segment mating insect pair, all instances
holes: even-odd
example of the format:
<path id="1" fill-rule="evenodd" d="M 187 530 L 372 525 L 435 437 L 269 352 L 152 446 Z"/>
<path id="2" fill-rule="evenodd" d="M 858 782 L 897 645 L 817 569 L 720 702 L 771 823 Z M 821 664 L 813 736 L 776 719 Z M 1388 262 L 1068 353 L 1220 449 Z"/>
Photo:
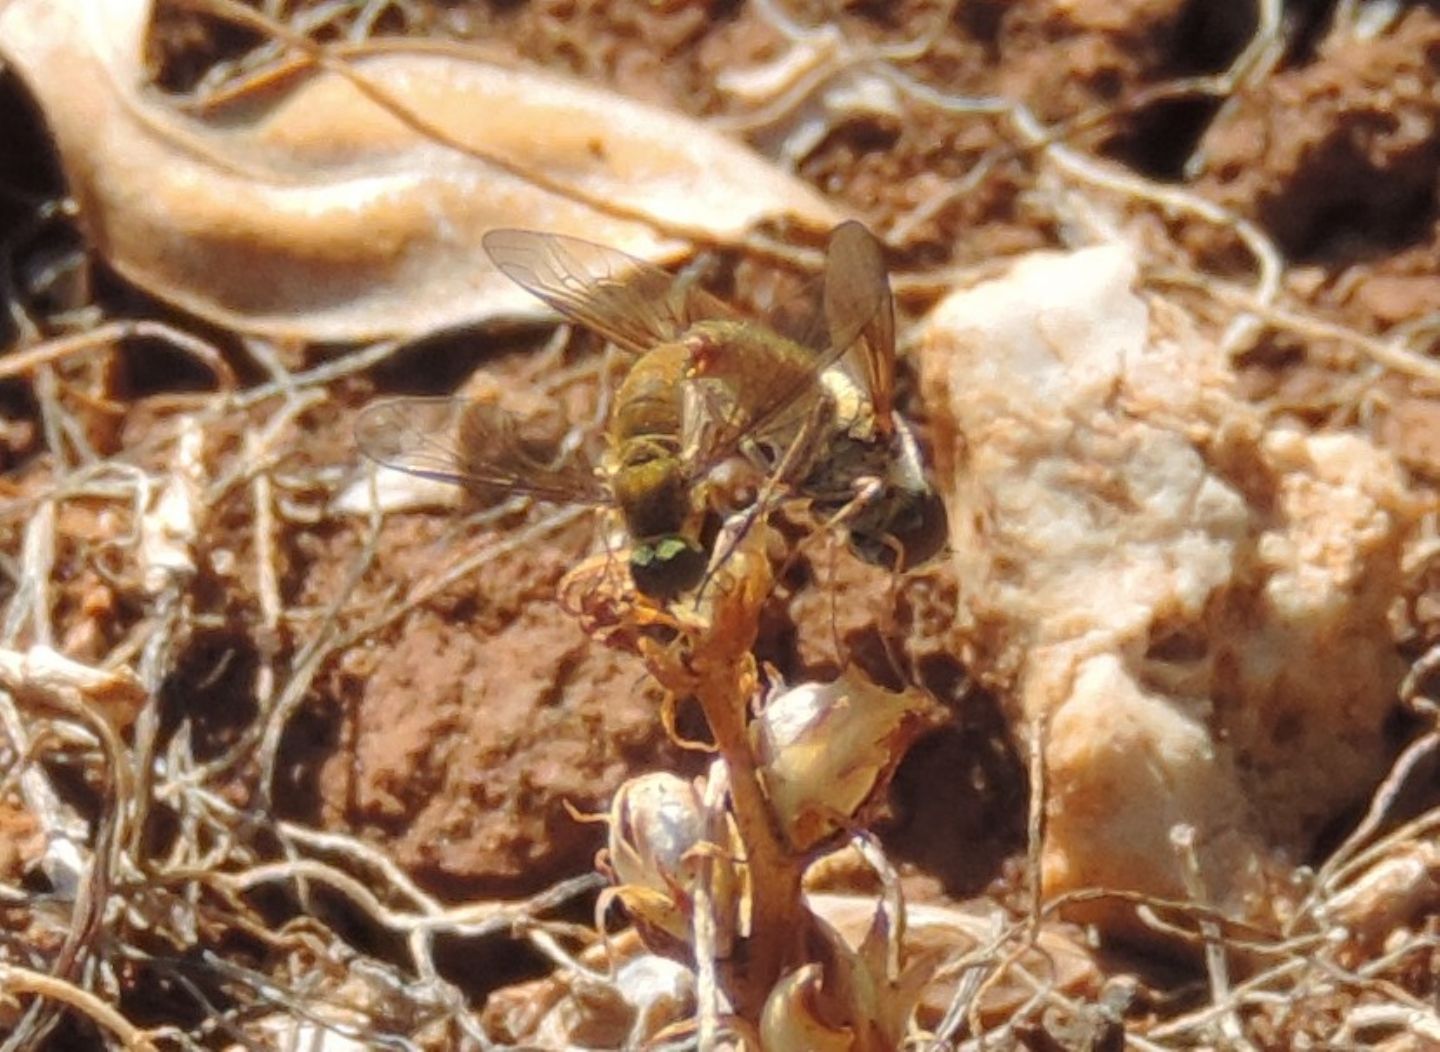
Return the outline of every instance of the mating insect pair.
<path id="1" fill-rule="evenodd" d="M 743 316 L 694 284 L 612 249 L 560 235 L 501 229 L 486 234 L 483 247 L 500 270 L 565 316 L 607 338 L 633 360 L 614 398 L 607 428 L 608 451 L 601 465 L 551 460 L 526 443 L 513 417 L 487 402 L 412 398 L 385 401 L 363 411 L 355 427 L 360 450 L 382 465 L 488 492 L 520 491 L 548 501 L 618 507 L 632 544 L 629 569 L 638 590 L 657 599 L 669 599 L 700 584 L 710 560 L 707 545 L 708 486 L 718 466 L 739 456 L 760 470 L 763 482 L 750 514 L 762 514 L 779 494 L 808 498 L 814 510 L 843 524 L 857 553 L 876 564 L 912 566 L 937 554 L 946 541 L 944 507 L 924 473 L 914 436 L 893 408 L 895 353 L 893 304 L 880 246 L 864 225 L 851 221 L 837 227 L 830 237 L 824 283 L 825 336 L 815 349 Z"/>

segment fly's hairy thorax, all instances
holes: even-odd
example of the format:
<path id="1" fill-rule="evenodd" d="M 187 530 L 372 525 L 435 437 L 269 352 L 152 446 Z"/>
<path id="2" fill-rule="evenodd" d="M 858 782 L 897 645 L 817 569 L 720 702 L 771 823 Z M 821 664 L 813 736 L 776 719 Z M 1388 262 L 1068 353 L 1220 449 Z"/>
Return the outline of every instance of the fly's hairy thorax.
<path id="1" fill-rule="evenodd" d="M 688 345 L 690 375 L 724 384 L 741 410 L 755 410 L 773 404 L 779 395 L 802 391 L 808 386 L 816 387 L 814 352 L 757 324 L 743 321 L 713 320 L 696 323 L 687 331 L 684 342 Z"/>
<path id="2" fill-rule="evenodd" d="M 835 430 L 842 435 L 861 443 L 874 443 L 878 437 L 878 429 L 872 402 L 852 377 L 839 367 L 831 367 L 823 372 L 820 379 L 821 385 L 834 406 Z"/>

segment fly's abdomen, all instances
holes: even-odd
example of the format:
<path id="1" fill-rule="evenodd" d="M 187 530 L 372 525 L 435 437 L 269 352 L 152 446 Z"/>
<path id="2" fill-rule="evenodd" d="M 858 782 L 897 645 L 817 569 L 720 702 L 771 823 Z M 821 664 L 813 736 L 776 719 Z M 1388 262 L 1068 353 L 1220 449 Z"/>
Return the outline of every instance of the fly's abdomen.
<path id="1" fill-rule="evenodd" d="M 638 358 L 618 390 L 610 424 L 613 465 L 612 488 L 631 535 L 639 540 L 678 532 L 689 517 L 689 499 L 679 452 L 683 405 L 682 377 L 687 351 L 680 344 L 664 344 Z"/>
<path id="2" fill-rule="evenodd" d="M 684 372 L 688 359 L 688 349 L 681 344 L 664 344 L 641 356 L 632 367 L 618 391 L 610 425 L 610 439 L 619 452 L 627 440 L 642 438 L 668 443 L 678 452 L 682 425 Z"/>

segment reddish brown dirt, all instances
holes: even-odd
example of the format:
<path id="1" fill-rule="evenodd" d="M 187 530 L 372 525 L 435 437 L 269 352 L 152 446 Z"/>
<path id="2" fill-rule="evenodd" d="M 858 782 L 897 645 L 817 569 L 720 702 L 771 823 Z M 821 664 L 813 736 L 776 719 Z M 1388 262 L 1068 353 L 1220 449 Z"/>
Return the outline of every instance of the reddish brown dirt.
<path id="1" fill-rule="evenodd" d="M 1440 13 L 1417 4 L 1381 39 L 1297 50 L 1200 137 L 1213 104 L 1129 105 L 1148 86 L 1224 69 L 1252 29 L 1246 16 L 1179 0 L 979 0 L 959 5 L 931 51 L 907 70 L 941 91 L 1022 98 L 1046 121 L 1077 121 L 1116 107 L 1076 139 L 1149 172 L 1176 178 L 1197 138 L 1205 161 L 1196 189 L 1257 223 L 1298 262 L 1291 291 L 1326 315 L 1376 334 L 1440 310 L 1440 94 Z M 593 546 L 594 529 L 586 523 L 501 557 L 335 659 L 318 677 L 286 739 L 277 801 L 284 812 L 363 836 L 444 897 L 531 893 L 587 868 L 601 835 L 565 810 L 601 810 L 620 781 L 644 770 L 693 768 L 697 761 L 668 742 L 657 720 L 660 698 L 637 660 L 593 644 L 554 602 L 555 585 Z M 954 585 L 938 570 L 893 589 L 890 577 L 817 545 L 790 573 L 769 615 L 760 653 L 789 677 L 830 673 L 851 658 L 883 678 L 917 678 L 955 711 L 955 725 L 920 744 L 897 776 L 887 839 L 914 887 L 935 896 L 968 894 L 999 878 L 1023 841 L 1025 776 L 992 704 L 967 690 L 950 638 Z M 907 101 L 902 119 L 841 121 L 800 167 L 800 174 L 884 229 L 940 199 L 929 218 L 913 223 L 893 262 L 904 272 L 947 263 L 978 265 L 1064 240 L 1030 200 L 1032 164 L 990 117 L 942 112 Z M 486 41 L 529 59 L 695 115 L 741 117 L 744 109 L 716 87 L 717 74 L 776 58 L 785 41 L 748 3 L 540 1 L 425 6 L 430 31 Z M 245 723 L 259 658 L 290 661 L 304 632 L 294 626 L 265 627 L 258 612 L 251 513 L 240 490 L 228 496 L 205 544 L 213 566 L 195 587 L 194 614 L 207 621 L 188 636 L 171 685 L 175 710 L 211 728 L 217 752 Z M 1277 341 L 1244 363 L 1252 395 L 1310 423 L 1367 426 L 1423 479 L 1440 478 L 1440 395 L 1411 382 L 1377 385 L 1373 412 L 1358 421 L 1334 388 L 1354 381 L 1354 355 L 1300 361 Z M 469 537 L 442 515 L 393 516 L 341 629 L 353 628 L 361 609 L 408 592 L 474 548 L 521 529 L 533 515 Z M 107 652 L 134 626 L 122 596 L 79 548 L 127 527 L 80 517 L 65 527 L 78 546 L 62 551 L 55 610 L 64 651 L 87 661 Z M 338 594 L 363 543 L 363 524 L 325 517 L 288 525 L 280 549 L 285 604 L 317 613 Z M 355 464 L 347 414 L 394 379 L 382 373 L 303 419 L 288 446 L 296 470 Z M 837 21 L 857 40 L 912 39 L 941 4 L 846 4 Z M 0 464 L 22 463 L 35 454 L 40 434 L 32 403 L 6 388 L 0 401 Z M 171 81 L 187 81 L 204 66 L 194 55 L 237 42 L 178 18 L 164 41 Z M 146 373 L 145 397 L 129 404 L 119 447 L 142 448 L 169 392 Z M 1181 231 L 1199 256 L 1245 272 L 1231 233 L 1194 223 Z M 29 827 L 0 809 L 0 874 L 13 867 Z M 416 360 L 416 375 L 459 379 L 440 353 Z M 995 164 L 972 191 L 945 201 L 954 184 L 984 160 Z M 228 468 L 243 455 L 235 434 L 218 434 L 213 453 Z M 796 19 L 814 23 L 833 5 L 812 0 L 784 5 Z M 1324 26 L 1309 5 L 1295 13 L 1313 42 Z M 101 283 L 101 302 L 131 306 L 134 294 Z M 3 548 L 14 556 L 23 521 L 6 521 Z M 254 799 L 253 770 L 237 776 L 236 797 Z M 25 474 L 4 483 L 23 498 Z M 923 297 L 901 303 L 912 313 L 929 305 Z"/>
<path id="2" fill-rule="evenodd" d="M 566 803 L 583 812 L 602 811 L 620 781 L 640 770 L 684 767 L 679 751 L 667 743 L 657 716 L 661 699 L 636 659 L 594 645 L 553 599 L 560 577 L 575 564 L 589 531 L 586 527 L 555 543 L 497 560 L 429 609 L 415 612 L 396 632 L 348 655 L 328 688 L 345 701 L 333 752 L 325 758 L 318 787 L 324 824 L 365 830 L 428 885 L 473 893 L 532 892 L 584 869 L 597 846 L 597 827 L 580 823 L 566 809 Z M 434 542 L 410 540 L 422 553 Z"/>

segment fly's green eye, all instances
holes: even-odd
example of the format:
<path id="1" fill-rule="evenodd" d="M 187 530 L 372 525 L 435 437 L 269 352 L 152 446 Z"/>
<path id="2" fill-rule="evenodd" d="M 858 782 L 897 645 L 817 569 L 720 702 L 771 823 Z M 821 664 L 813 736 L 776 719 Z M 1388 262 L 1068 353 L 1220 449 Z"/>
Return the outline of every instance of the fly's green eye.
<path id="1" fill-rule="evenodd" d="M 696 545 L 678 536 L 667 536 L 648 542 L 638 543 L 631 552 L 630 561 L 631 576 L 637 588 L 646 595 L 656 599 L 670 599 L 697 586 L 703 576 L 707 561 L 704 551 Z"/>

